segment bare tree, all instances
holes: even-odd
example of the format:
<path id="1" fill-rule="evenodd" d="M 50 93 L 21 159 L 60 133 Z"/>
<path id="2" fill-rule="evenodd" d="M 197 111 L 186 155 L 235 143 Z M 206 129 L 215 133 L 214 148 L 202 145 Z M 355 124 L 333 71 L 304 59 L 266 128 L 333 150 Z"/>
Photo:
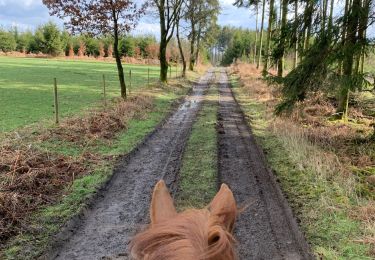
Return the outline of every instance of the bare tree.
<path id="1" fill-rule="evenodd" d="M 282 0 L 281 3 L 280 10 L 281 8 L 280 33 L 281 35 L 278 43 L 279 55 L 278 59 L 277 74 L 279 77 L 283 77 L 284 65 L 284 57 L 286 50 L 286 45 L 287 23 L 288 7 L 289 1 L 287 0 Z"/>
<path id="2" fill-rule="evenodd" d="M 160 21 L 160 49 L 159 53 L 160 67 L 160 82 L 167 83 L 168 69 L 169 64 L 167 58 L 167 47 L 169 42 L 174 35 L 174 31 L 176 27 L 176 23 L 178 19 L 183 0 L 152 0 L 153 4 L 157 7 L 158 12 Z"/>
<path id="3" fill-rule="evenodd" d="M 65 23 L 66 27 L 73 32 L 85 32 L 92 35 L 98 35 L 111 34 L 114 39 L 114 51 L 118 72 L 122 97 L 126 99 L 126 89 L 125 78 L 119 50 L 119 39 L 121 35 L 132 30 L 136 25 L 140 17 L 144 13 L 148 3 L 141 4 L 140 8 L 133 0 L 47 0 L 43 0 L 43 4 L 47 6 L 50 10 L 50 15 L 55 15 L 63 19 L 69 18 L 69 22 Z"/>
<path id="4" fill-rule="evenodd" d="M 183 68 L 182 71 L 182 77 L 184 78 L 186 75 L 187 64 L 183 48 L 180 35 L 180 30 L 181 22 L 183 18 L 185 15 L 186 9 L 186 5 L 185 5 L 181 7 L 177 18 L 176 25 L 176 36 L 181 59 Z"/>
<path id="5" fill-rule="evenodd" d="M 189 70 L 194 70 L 194 65 L 196 64 L 199 54 L 201 39 L 205 37 L 210 30 L 211 26 L 216 23 L 217 16 L 220 10 L 220 5 L 218 0 L 188 0 L 187 3 L 187 11 L 185 16 L 187 21 L 190 23 L 190 29 L 191 31 L 189 36 L 190 40 L 190 55 Z"/>
<path id="6" fill-rule="evenodd" d="M 271 46 L 272 27 L 272 25 L 274 21 L 274 4 L 275 0 L 270 0 L 269 7 L 268 27 L 267 31 L 267 35 L 266 48 L 265 50 L 266 56 L 263 68 L 263 75 L 266 75 L 268 72 L 269 59 Z"/>

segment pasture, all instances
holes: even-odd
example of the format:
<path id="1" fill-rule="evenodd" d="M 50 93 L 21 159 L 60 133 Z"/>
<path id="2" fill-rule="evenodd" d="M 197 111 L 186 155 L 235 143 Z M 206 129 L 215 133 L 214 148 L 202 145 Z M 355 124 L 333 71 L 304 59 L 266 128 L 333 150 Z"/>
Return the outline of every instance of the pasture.
<path id="1" fill-rule="evenodd" d="M 59 102 L 59 113 L 61 117 L 64 117 L 78 113 L 88 107 L 102 104 L 103 98 L 103 82 L 102 78 L 105 74 L 107 88 L 106 93 L 108 98 L 112 98 L 120 96 L 120 90 L 118 81 L 116 64 L 111 62 L 52 59 L 0 57 L 0 132 L 10 131 L 20 127 L 44 120 L 53 120 L 54 116 L 53 100 L 53 86 L 54 78 L 57 78 Z M 132 65 L 124 64 L 127 86 L 129 91 L 129 71 L 132 70 L 132 83 L 130 91 L 143 86 L 147 86 L 148 78 L 148 69 L 150 69 L 150 82 L 156 82 L 159 75 L 159 67 L 155 66 L 137 65 Z"/>

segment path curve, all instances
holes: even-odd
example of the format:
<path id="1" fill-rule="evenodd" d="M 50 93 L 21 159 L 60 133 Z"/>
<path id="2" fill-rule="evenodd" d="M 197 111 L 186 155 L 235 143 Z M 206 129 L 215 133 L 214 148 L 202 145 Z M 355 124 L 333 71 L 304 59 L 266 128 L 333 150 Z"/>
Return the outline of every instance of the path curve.
<path id="1" fill-rule="evenodd" d="M 239 259 L 250 260 L 270 259 L 274 260 L 283 259 L 287 260 L 302 259 L 314 259 L 310 254 L 309 246 L 300 231 L 291 210 L 281 192 L 272 172 L 268 168 L 262 150 L 258 147 L 249 127 L 229 86 L 228 77 L 224 69 L 220 70 L 219 84 L 218 136 L 219 152 L 219 181 L 228 184 L 231 188 L 239 205 L 247 205 L 248 207 L 240 216 L 236 223 L 235 236 L 238 242 Z"/>
<path id="2" fill-rule="evenodd" d="M 101 192 L 102 197 L 93 203 L 93 207 L 84 214 L 84 218 L 77 222 L 78 226 L 73 227 L 66 241 L 58 241 L 54 251 L 48 255 L 48 259 L 90 260 L 97 259 L 127 259 L 127 248 L 131 238 L 138 229 L 149 221 L 149 206 L 153 187 L 157 181 L 163 178 L 173 193 L 177 190 L 176 179 L 181 163 L 181 157 L 193 123 L 196 117 L 206 90 L 214 76 L 214 72 L 210 69 L 193 88 L 192 93 L 171 117 L 129 158 L 118 165 L 113 177 L 105 190 Z"/>

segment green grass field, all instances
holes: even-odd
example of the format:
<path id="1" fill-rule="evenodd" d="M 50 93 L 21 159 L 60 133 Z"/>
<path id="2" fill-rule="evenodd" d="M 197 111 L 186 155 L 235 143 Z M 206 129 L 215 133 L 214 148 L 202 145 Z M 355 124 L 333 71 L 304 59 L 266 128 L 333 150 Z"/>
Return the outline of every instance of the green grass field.
<path id="1" fill-rule="evenodd" d="M 10 131 L 20 127 L 44 120 L 50 120 L 54 118 L 53 97 L 53 80 L 56 76 L 58 84 L 60 116 L 65 117 L 76 113 L 87 107 L 97 105 L 103 100 L 102 81 L 103 73 L 107 79 L 107 96 L 110 98 L 120 96 L 120 90 L 117 75 L 116 63 L 107 62 L 28 58 L 0 57 L 0 132 Z M 156 82 L 159 75 L 159 67 L 155 66 L 133 65 L 124 64 L 127 84 L 129 83 L 128 77 L 130 69 L 132 72 L 132 87 L 130 90 L 147 85 L 147 78 L 148 68 L 150 68 L 150 82 Z"/>

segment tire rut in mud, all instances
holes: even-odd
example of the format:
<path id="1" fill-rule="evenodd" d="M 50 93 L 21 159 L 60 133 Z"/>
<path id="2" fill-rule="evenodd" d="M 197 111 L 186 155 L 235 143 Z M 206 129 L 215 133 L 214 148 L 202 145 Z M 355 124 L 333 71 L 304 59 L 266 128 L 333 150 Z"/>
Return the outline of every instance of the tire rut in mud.
<path id="1" fill-rule="evenodd" d="M 219 80 L 218 142 L 219 146 L 219 181 L 228 184 L 231 188 L 239 205 L 247 206 L 244 212 L 239 215 L 235 230 L 235 236 L 237 240 L 239 258 L 248 260 L 253 259 L 286 259 L 290 260 L 297 259 L 313 259 L 310 253 L 309 247 L 298 227 L 297 223 L 272 173 L 266 165 L 264 154 L 257 145 L 255 140 L 241 110 L 232 93 L 225 70 L 221 70 Z"/>
<path id="2" fill-rule="evenodd" d="M 80 221 L 76 221 L 70 228 L 68 235 L 64 235 L 63 241 L 57 241 L 51 251 L 42 258 L 50 259 L 128 259 L 127 250 L 131 237 L 144 225 L 149 222 L 149 205 L 153 187 L 158 180 L 164 179 L 169 187 L 173 194 L 178 188 L 176 182 L 184 148 L 204 96 L 214 76 L 214 71 L 209 71 L 194 87 L 192 93 L 169 119 L 129 157 L 119 162 L 112 178 L 105 189 L 101 193 L 101 197 L 94 201 Z"/>

